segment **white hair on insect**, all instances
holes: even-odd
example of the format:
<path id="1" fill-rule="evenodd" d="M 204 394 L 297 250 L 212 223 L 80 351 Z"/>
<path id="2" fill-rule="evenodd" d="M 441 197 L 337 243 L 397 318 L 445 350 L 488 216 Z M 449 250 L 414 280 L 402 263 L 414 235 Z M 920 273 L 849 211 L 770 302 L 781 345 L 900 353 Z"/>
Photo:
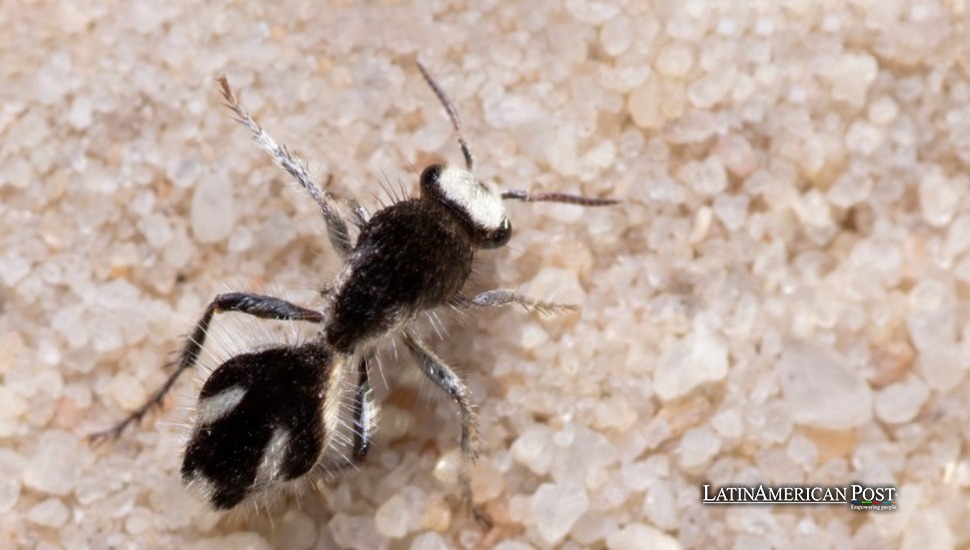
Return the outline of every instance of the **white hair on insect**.
<path id="1" fill-rule="evenodd" d="M 205 426 L 213 423 L 226 415 L 234 409 L 241 401 L 245 395 L 247 390 L 242 387 L 237 385 L 229 388 L 215 395 L 200 400 L 198 404 L 198 410 L 196 420 L 199 426 Z"/>
<path id="2" fill-rule="evenodd" d="M 466 214 L 474 224 L 486 230 L 497 230 L 507 215 L 501 196 L 478 181 L 472 173 L 460 168 L 448 166 L 442 170 L 438 179 L 439 188 L 443 197 Z"/>

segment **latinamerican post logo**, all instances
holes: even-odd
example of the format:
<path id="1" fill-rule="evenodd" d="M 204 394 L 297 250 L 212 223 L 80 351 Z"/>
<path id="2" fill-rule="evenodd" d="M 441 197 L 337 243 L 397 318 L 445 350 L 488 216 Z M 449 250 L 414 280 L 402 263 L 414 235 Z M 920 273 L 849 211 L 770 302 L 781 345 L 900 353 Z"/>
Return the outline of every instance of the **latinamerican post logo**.
<path id="1" fill-rule="evenodd" d="M 853 510 L 896 510 L 897 488 L 890 486 L 866 486 L 859 483 L 841 487 L 805 486 L 724 486 L 716 488 L 706 483 L 702 487 L 702 504 L 725 505 L 760 504 L 764 505 L 785 504 L 805 504 L 810 505 L 837 504 L 848 505 Z"/>

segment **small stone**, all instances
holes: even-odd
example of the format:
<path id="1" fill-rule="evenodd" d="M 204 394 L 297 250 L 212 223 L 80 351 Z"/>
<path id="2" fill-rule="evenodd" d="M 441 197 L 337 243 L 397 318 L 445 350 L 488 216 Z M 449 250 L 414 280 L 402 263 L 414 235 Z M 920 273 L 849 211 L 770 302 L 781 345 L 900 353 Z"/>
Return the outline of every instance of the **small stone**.
<path id="1" fill-rule="evenodd" d="M 448 550 L 448 546 L 445 540 L 441 536 L 434 532 L 428 532 L 414 538 L 410 546 L 410 550 Z"/>
<path id="2" fill-rule="evenodd" d="M 873 124 L 882 125 L 888 125 L 894 121 L 898 115 L 899 107 L 891 97 L 887 96 L 882 96 L 868 103 L 868 118 Z"/>
<path id="3" fill-rule="evenodd" d="M 743 136 L 737 135 L 729 135 L 720 139 L 715 147 L 714 152 L 721 160 L 726 169 L 734 176 L 738 178 L 745 178 L 755 171 L 759 167 L 751 144 Z"/>
<path id="4" fill-rule="evenodd" d="M 342 548 L 351 548 L 359 550 L 369 550 L 386 546 L 388 540 L 376 529 L 375 518 L 367 516 L 353 516 L 339 512 L 332 518 L 328 524 L 329 529 L 335 543 Z"/>
<path id="5" fill-rule="evenodd" d="M 171 225 L 166 217 L 156 213 L 152 213 L 140 219 L 137 224 L 139 229 L 143 234 L 150 245 L 157 250 L 161 249 L 170 242 L 174 235 Z"/>
<path id="6" fill-rule="evenodd" d="M 51 430 L 45 432 L 41 435 L 33 456 L 29 461 L 23 475 L 23 481 L 26 486 L 43 493 L 59 496 L 65 496 L 73 490 L 80 476 L 81 461 L 79 459 L 79 441 L 75 435 L 61 430 Z"/>
<path id="7" fill-rule="evenodd" d="M 611 2 L 592 0 L 566 0 L 565 7 L 576 20 L 592 25 L 600 25 L 609 20 L 614 18 L 619 12 L 619 7 Z"/>
<path id="8" fill-rule="evenodd" d="M 708 109 L 715 106 L 724 99 L 731 90 L 736 78 L 737 69 L 733 65 L 717 68 L 716 70 L 690 83 L 687 90 L 687 96 L 690 102 L 698 109 Z"/>
<path id="9" fill-rule="evenodd" d="M 801 466 L 807 471 L 811 471 L 817 463 L 818 454 L 818 450 L 813 442 L 806 437 L 800 434 L 796 434 L 790 440 L 787 447 L 787 455 L 792 461 Z"/>
<path id="10" fill-rule="evenodd" d="M 691 473 L 697 473 L 714 458 L 720 450 L 721 442 L 720 437 L 713 431 L 706 427 L 691 428 L 683 435 L 677 450 L 680 465 L 684 471 Z"/>
<path id="11" fill-rule="evenodd" d="M 496 99 L 486 102 L 483 107 L 483 115 L 486 122 L 494 128 L 505 129 L 513 128 L 540 117 L 542 113 L 538 105 L 530 98 L 514 94 L 503 94 Z"/>
<path id="12" fill-rule="evenodd" d="M 687 394 L 702 384 L 721 380 L 726 376 L 728 367 L 728 348 L 723 338 L 702 329 L 693 332 L 666 350 L 661 358 L 654 374 L 655 391 L 663 400 L 671 400 Z"/>
<path id="13" fill-rule="evenodd" d="M 136 378 L 125 372 L 119 372 L 111 381 L 109 388 L 110 393 L 117 403 L 126 410 L 133 410 L 140 406 L 146 401 L 147 393 L 144 387 Z"/>
<path id="14" fill-rule="evenodd" d="M 872 391 L 859 374 L 850 370 L 844 359 L 829 349 L 813 343 L 789 343 L 783 351 L 777 367 L 785 401 L 795 423 L 831 430 L 840 430 L 860 426 L 870 421 L 872 414 Z"/>
<path id="15" fill-rule="evenodd" d="M 628 97 L 626 108 L 634 122 L 638 127 L 646 129 L 657 129 L 663 125 L 665 118 L 661 112 L 661 99 L 660 90 L 654 79 L 650 79 L 643 85 L 634 90 Z"/>
<path id="16" fill-rule="evenodd" d="M 638 550 L 642 549 L 663 550 L 678 550 L 682 547 L 674 538 L 653 527 L 639 523 L 634 523 L 626 526 L 622 529 L 611 534 L 606 541 L 606 546 L 612 550 Z"/>
<path id="17" fill-rule="evenodd" d="M 865 104 L 868 91 L 878 73 L 878 64 L 875 58 L 867 53 L 857 54 L 845 53 L 831 64 L 827 75 L 832 87 L 832 95 L 835 100 L 845 102 L 853 106 L 861 106 Z"/>
<path id="18" fill-rule="evenodd" d="M 568 485 L 545 483 L 540 486 L 533 496 L 532 501 L 532 510 L 539 531 L 546 543 L 551 544 L 559 542 L 570 530 L 575 522 L 590 507 L 586 491 L 581 485 Z"/>
<path id="19" fill-rule="evenodd" d="M 191 212 L 190 216 L 193 235 L 200 243 L 213 243 L 221 241 L 231 235 L 235 222 L 235 205 L 232 188 L 225 177 L 212 176 L 200 179 L 194 190 L 191 206 Z"/>
<path id="20" fill-rule="evenodd" d="M 889 385 L 877 392 L 875 407 L 876 414 L 882 421 L 893 424 L 899 424 L 909 422 L 914 419 L 929 396 L 929 388 L 918 376 L 910 376 L 902 381 Z"/>
<path id="21" fill-rule="evenodd" d="M 885 136 L 883 130 L 865 121 L 857 121 L 851 125 L 846 134 L 845 139 L 846 150 L 856 153 L 863 156 L 868 156 L 874 153 L 883 143 Z"/>
<path id="22" fill-rule="evenodd" d="M 27 517 L 29 521 L 47 527 L 54 528 L 58 528 L 64 525 L 69 517 L 69 510 L 59 498 L 50 498 L 41 502 L 30 508 L 27 512 Z"/>
<path id="23" fill-rule="evenodd" d="M 679 179 L 696 192 L 703 196 L 714 196 L 724 191 L 728 183 L 726 170 L 719 157 L 712 155 L 702 162 L 692 161 L 685 163 L 678 172 Z"/>
<path id="24" fill-rule="evenodd" d="M 76 130 L 82 130 L 90 126 L 92 119 L 92 113 L 93 105 L 90 97 L 86 96 L 81 96 L 74 99 L 68 112 L 67 119 L 69 124 Z"/>
<path id="25" fill-rule="evenodd" d="M 675 530 L 679 524 L 678 519 L 678 509 L 676 496 L 670 481 L 665 479 L 660 479 L 651 484 L 648 488 L 643 503 L 643 513 L 652 524 L 664 530 Z"/>
<path id="26" fill-rule="evenodd" d="M 692 67 L 694 62 L 693 54 L 689 46 L 679 41 L 673 41 L 661 48 L 658 54 L 656 62 L 656 68 L 659 73 L 665 76 L 673 78 L 681 78 L 687 75 Z"/>
<path id="27" fill-rule="evenodd" d="M 570 538 L 584 547 L 594 546 L 598 541 L 602 541 L 611 533 L 616 530 L 616 520 L 610 514 L 592 511 L 582 515 L 576 522 L 570 532 Z"/>
<path id="28" fill-rule="evenodd" d="M 615 17 L 603 25 L 600 30 L 600 41 L 605 52 L 614 57 L 618 56 L 625 52 L 631 44 L 635 36 L 630 19 L 626 17 Z"/>
<path id="29" fill-rule="evenodd" d="M 943 172 L 940 168 L 936 167 L 928 171 L 919 182 L 919 196 L 922 215 L 924 220 L 930 225 L 941 227 L 949 223 L 955 213 L 961 197 L 960 186 L 955 185 Z M 966 188 L 966 184 L 961 187 Z"/>
<path id="30" fill-rule="evenodd" d="M 399 495 L 395 495 L 383 503 L 377 511 L 374 519 L 378 530 L 385 536 L 392 538 L 403 538 L 408 532 L 407 528 L 410 518 L 410 511 L 404 498 Z"/>
<path id="31" fill-rule="evenodd" d="M 715 198 L 712 206 L 713 212 L 717 219 L 730 231 L 735 231 L 745 226 L 748 218 L 748 210 L 750 201 L 747 195 L 739 194 L 735 195 L 727 194 L 719 194 Z"/>

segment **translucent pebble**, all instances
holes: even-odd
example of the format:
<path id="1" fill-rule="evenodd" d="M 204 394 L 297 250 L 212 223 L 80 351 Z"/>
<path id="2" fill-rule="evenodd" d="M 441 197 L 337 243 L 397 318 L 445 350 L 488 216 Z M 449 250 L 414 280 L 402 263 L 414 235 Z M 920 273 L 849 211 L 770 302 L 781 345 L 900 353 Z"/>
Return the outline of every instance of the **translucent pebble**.
<path id="1" fill-rule="evenodd" d="M 829 349 L 813 343 L 790 343 L 784 349 L 778 363 L 778 372 L 785 400 L 794 422 L 829 430 L 840 430 L 859 426 L 869 422 L 872 416 L 872 392 L 868 385 L 857 372 L 850 370 L 844 359 Z"/>
<path id="2" fill-rule="evenodd" d="M 845 137 L 845 143 L 847 150 L 865 156 L 871 155 L 880 147 L 885 137 L 883 130 L 876 126 L 867 122 L 859 120 L 853 123 L 849 128 Z"/>
<path id="3" fill-rule="evenodd" d="M 82 130 L 88 127 L 92 121 L 92 102 L 90 96 L 80 96 L 74 98 L 67 116 L 68 123 L 74 128 L 78 130 Z"/>
<path id="4" fill-rule="evenodd" d="M 615 57 L 620 55 L 628 49 L 634 38 L 634 34 L 630 18 L 624 17 L 616 17 L 605 23 L 600 30 L 600 41 L 603 46 L 604 51 L 608 54 Z"/>
<path id="5" fill-rule="evenodd" d="M 377 511 L 374 519 L 378 530 L 385 536 L 392 538 L 403 538 L 408 532 L 408 528 L 413 510 L 410 509 L 406 500 L 400 494 L 395 494 L 382 504 Z"/>
<path id="6" fill-rule="evenodd" d="M 343 513 L 337 513 L 328 524 L 332 538 L 340 548 L 351 548 L 359 550 L 367 550 L 384 547 L 388 540 L 377 530 L 374 518 L 369 516 L 353 516 Z"/>
<path id="7" fill-rule="evenodd" d="M 736 78 L 737 69 L 732 65 L 718 68 L 705 76 L 691 82 L 687 90 L 687 96 L 691 103 L 699 109 L 708 109 L 721 102 L 731 90 Z"/>
<path id="8" fill-rule="evenodd" d="M 789 440 L 786 451 L 788 456 L 792 461 L 801 466 L 807 471 L 811 471 L 817 463 L 818 454 L 818 450 L 812 440 L 800 434 L 796 434 Z"/>
<path id="9" fill-rule="evenodd" d="M 679 463 L 686 472 L 697 472 L 711 460 L 720 451 L 721 445 L 720 437 L 713 431 L 706 427 L 699 427 L 688 430 L 682 437 L 677 449 Z"/>
<path id="10" fill-rule="evenodd" d="M 139 229 L 144 235 L 149 244 L 156 249 L 161 249 L 171 240 L 174 234 L 171 225 L 166 217 L 157 213 L 152 213 L 140 219 L 137 224 Z"/>
<path id="11" fill-rule="evenodd" d="M 701 330 L 696 330 L 665 351 L 656 369 L 654 376 L 655 391 L 663 400 L 670 400 L 685 395 L 704 383 L 721 380 L 726 376 L 728 367 L 728 347 L 721 336 Z"/>
<path id="12" fill-rule="evenodd" d="M 582 515 L 576 522 L 570 532 L 570 538 L 581 545 L 585 547 L 593 546 L 595 543 L 604 539 L 617 528 L 616 519 L 609 514 L 591 511 Z"/>
<path id="13" fill-rule="evenodd" d="M 633 523 L 626 526 L 607 537 L 606 546 L 612 550 L 638 550 L 642 549 L 661 550 L 678 550 L 682 547 L 673 537 L 651 526 L 639 523 Z"/>
<path id="14" fill-rule="evenodd" d="M 59 498 L 49 498 L 31 507 L 27 512 L 27 519 L 32 522 L 47 527 L 54 528 L 58 528 L 64 525 L 69 517 L 69 510 Z"/>
<path id="15" fill-rule="evenodd" d="M 752 146 L 743 136 L 737 135 L 728 135 L 718 141 L 714 151 L 716 155 L 720 158 L 726 169 L 734 176 L 740 178 L 745 178 L 758 168 L 758 164 Z"/>
<path id="16" fill-rule="evenodd" d="M 732 408 L 723 410 L 719 412 L 712 418 L 711 423 L 712 427 L 724 438 L 729 439 L 738 439 L 743 433 L 744 424 L 738 411 Z"/>
<path id="17" fill-rule="evenodd" d="M 676 496 L 670 481 L 666 479 L 660 479 L 651 484 L 648 488 L 643 503 L 643 512 L 646 518 L 654 525 L 665 530 L 674 530 L 678 525 L 679 516 Z"/>
<path id="18" fill-rule="evenodd" d="M 864 201 L 869 197 L 873 188 L 873 180 L 871 176 L 867 174 L 860 174 L 850 170 L 839 177 L 826 194 L 827 199 L 835 206 L 841 208 L 848 208 Z"/>
<path id="19" fill-rule="evenodd" d="M 946 252 L 950 257 L 954 257 L 970 248 L 970 214 L 963 213 L 957 216 L 949 226 L 947 235 L 946 246 Z"/>
<path id="20" fill-rule="evenodd" d="M 628 96 L 626 108 L 636 125 L 641 128 L 652 129 L 659 128 L 666 119 L 661 112 L 661 97 L 659 88 L 654 80 L 648 80 L 644 85 L 636 89 Z"/>
<path id="21" fill-rule="evenodd" d="M 410 546 L 410 550 L 448 550 L 449 548 L 446 542 L 441 536 L 434 532 L 428 532 L 414 538 Z"/>
<path id="22" fill-rule="evenodd" d="M 0 257 L 0 280 L 8 287 L 13 287 L 30 272 L 31 262 L 15 252 L 11 251 Z"/>
<path id="23" fill-rule="evenodd" d="M 77 436 L 62 430 L 55 430 L 45 431 L 40 437 L 34 453 L 28 463 L 23 475 L 23 481 L 26 486 L 43 493 L 61 496 L 67 495 L 73 490 L 80 476 L 79 443 Z"/>
<path id="24" fill-rule="evenodd" d="M 656 68 L 659 73 L 665 76 L 675 78 L 681 78 L 687 75 L 692 67 L 694 62 L 694 58 L 693 53 L 689 46 L 680 41 L 673 41 L 662 47 L 657 56 L 656 64 Z"/>
<path id="25" fill-rule="evenodd" d="M 476 503 L 483 503 L 498 497 L 505 491 L 505 479 L 501 472 L 491 463 L 483 461 L 479 461 L 471 467 L 471 482 L 474 498 Z"/>
<path id="26" fill-rule="evenodd" d="M 483 115 L 486 122 L 492 127 L 504 129 L 512 128 L 539 117 L 542 113 L 539 107 L 534 100 L 521 95 L 511 94 L 505 94 L 485 103 L 483 107 Z"/>
<path id="27" fill-rule="evenodd" d="M 110 384 L 109 389 L 112 396 L 120 406 L 126 410 L 133 410 L 145 402 L 147 395 L 145 388 L 136 378 L 126 372 L 121 372 L 114 377 Z"/>
<path id="28" fill-rule="evenodd" d="M 881 96 L 869 102 L 868 109 L 868 119 L 874 124 L 885 126 L 893 122 L 898 115 L 899 108 L 895 101 L 890 96 Z"/>
<path id="29" fill-rule="evenodd" d="M 868 91 L 878 74 L 878 63 L 874 57 L 866 53 L 857 54 L 845 53 L 839 57 L 831 64 L 827 75 L 832 85 L 832 95 L 836 100 L 846 102 L 854 106 L 861 106 L 865 104 Z"/>
<path id="30" fill-rule="evenodd" d="M 943 172 L 940 168 L 934 167 L 924 174 L 919 183 L 919 196 L 922 215 L 924 220 L 929 224 L 935 226 L 944 226 L 953 218 L 961 196 L 959 189 Z"/>
<path id="31" fill-rule="evenodd" d="M 586 491 L 581 485 L 569 485 L 545 483 L 540 486 L 533 496 L 532 501 L 532 511 L 539 531 L 546 543 L 552 544 L 561 540 L 569 531 L 578 518 L 588 509 L 589 503 Z"/>
<path id="32" fill-rule="evenodd" d="M 875 413 L 882 421 L 893 424 L 900 424 L 913 420 L 917 415 L 929 396 L 929 388 L 918 376 L 910 376 L 903 380 L 885 387 L 878 392 L 875 404 Z"/>
<path id="33" fill-rule="evenodd" d="M 28 404 L 27 400 L 6 386 L 0 386 L 0 437 L 9 437 L 15 434 L 21 427 L 23 423 L 22 417 L 28 408 Z"/>
<path id="34" fill-rule="evenodd" d="M 226 178 L 213 176 L 201 179 L 194 190 L 191 206 L 190 218 L 194 237 L 202 243 L 211 243 L 218 242 L 228 237 L 231 233 L 235 223 L 235 209 L 231 186 Z"/>
<path id="35" fill-rule="evenodd" d="M 713 196 L 722 192 L 726 189 L 728 181 L 724 165 L 718 157 L 712 155 L 702 162 L 692 161 L 685 163 L 678 172 L 678 176 L 682 182 L 698 193 L 705 196 Z"/>
<path id="36" fill-rule="evenodd" d="M 21 490 L 21 484 L 18 478 L 0 477 L 0 513 L 8 513 L 18 502 Z"/>
<path id="37" fill-rule="evenodd" d="M 746 224 L 747 218 L 747 213 L 750 201 L 747 195 L 739 194 L 734 195 L 730 194 L 720 194 L 715 197 L 712 207 L 714 214 L 717 218 L 728 230 L 733 231 L 740 229 Z"/>
<path id="38" fill-rule="evenodd" d="M 580 283 L 576 273 L 572 270 L 555 267 L 543 267 L 536 275 L 529 284 L 530 294 L 541 299 L 552 300 L 563 303 L 580 304 L 585 302 L 586 293 Z"/>
<path id="39" fill-rule="evenodd" d="M 576 20 L 593 25 L 600 25 L 616 16 L 619 11 L 619 7 L 611 2 L 592 0 L 566 0 L 565 7 Z"/>

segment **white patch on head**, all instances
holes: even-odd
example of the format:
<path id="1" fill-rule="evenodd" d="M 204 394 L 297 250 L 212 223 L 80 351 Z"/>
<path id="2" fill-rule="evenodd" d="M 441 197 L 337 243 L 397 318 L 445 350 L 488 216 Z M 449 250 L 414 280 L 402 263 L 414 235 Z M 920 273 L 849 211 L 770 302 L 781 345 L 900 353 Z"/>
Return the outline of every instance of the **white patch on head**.
<path id="1" fill-rule="evenodd" d="M 282 427 L 276 427 L 273 432 L 269 442 L 263 452 L 262 459 L 257 471 L 256 480 L 257 486 L 263 486 L 279 479 L 282 475 L 282 466 L 287 454 L 288 449 L 290 442 L 290 432 Z"/>
<path id="2" fill-rule="evenodd" d="M 245 395 L 247 390 L 239 386 L 233 386 L 221 392 L 199 401 L 197 417 L 196 421 L 199 426 L 205 426 L 217 421 L 233 410 L 241 401 Z"/>
<path id="3" fill-rule="evenodd" d="M 497 230 L 506 216 L 506 211 L 500 195 L 478 182 L 473 174 L 463 169 L 452 167 L 445 167 L 440 173 L 438 181 L 439 188 L 443 197 L 466 214 L 472 222 L 481 228 L 488 231 Z"/>

